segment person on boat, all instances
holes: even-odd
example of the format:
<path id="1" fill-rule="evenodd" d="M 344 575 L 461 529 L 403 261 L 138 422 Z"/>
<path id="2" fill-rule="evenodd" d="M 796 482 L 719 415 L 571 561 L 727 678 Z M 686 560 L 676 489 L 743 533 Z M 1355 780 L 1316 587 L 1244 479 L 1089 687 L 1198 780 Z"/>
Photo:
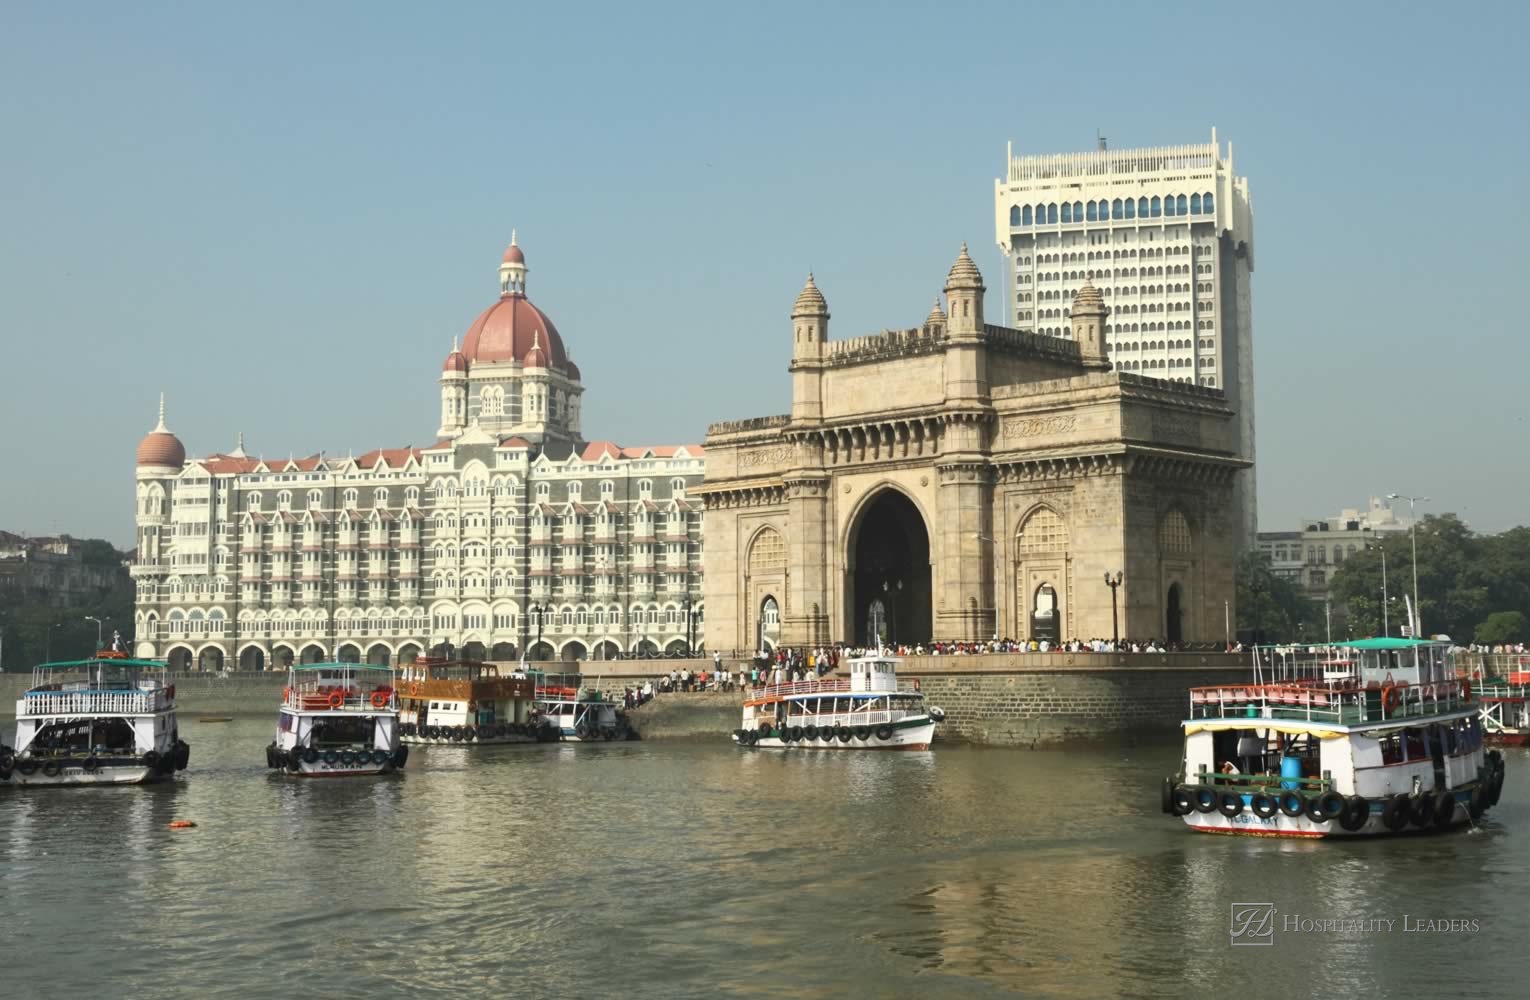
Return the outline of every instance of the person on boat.
<path id="1" fill-rule="evenodd" d="M 1220 769 L 1220 773 L 1228 775 L 1234 775 L 1241 774 L 1241 771 L 1231 759 L 1224 761 Z"/>

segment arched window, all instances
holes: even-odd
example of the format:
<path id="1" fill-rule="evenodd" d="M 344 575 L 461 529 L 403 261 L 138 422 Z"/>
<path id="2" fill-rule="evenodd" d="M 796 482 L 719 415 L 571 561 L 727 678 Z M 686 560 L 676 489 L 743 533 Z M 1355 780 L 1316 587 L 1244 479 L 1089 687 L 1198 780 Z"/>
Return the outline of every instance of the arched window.
<path id="1" fill-rule="evenodd" d="M 1160 217 L 1162 213 L 1161 204 L 1161 200 L 1157 195 L 1151 198 L 1150 207 L 1150 217 Z"/>
<path id="2" fill-rule="evenodd" d="M 1122 217 L 1127 220 L 1135 219 L 1136 215 L 1136 200 L 1129 198 L 1124 200 L 1123 207 L 1124 211 Z"/>
<path id="3" fill-rule="evenodd" d="M 1010 225 L 1013 227 L 1021 224 L 1021 211 L 1019 206 L 1012 206 L 1010 212 Z"/>
<path id="4" fill-rule="evenodd" d="M 1178 195 L 1176 199 L 1176 214 L 1181 215 L 1185 215 L 1187 211 L 1187 199 L 1185 195 Z"/>
<path id="5" fill-rule="evenodd" d="M 321 506 L 322 502 L 322 492 L 318 490 L 310 490 L 307 495 L 307 503 L 310 508 L 317 508 Z"/>
<path id="6" fill-rule="evenodd" d="M 1084 221 L 1083 208 L 1082 202 L 1074 202 L 1073 205 L 1074 218 L 1076 222 L 1080 222 Z"/>
<path id="7" fill-rule="evenodd" d="M 1071 223 L 1073 219 L 1072 207 L 1070 203 L 1063 203 L 1061 210 L 1061 222 L 1064 224 Z"/>
<path id="8" fill-rule="evenodd" d="M 1208 192 L 1202 195 L 1202 206 L 1205 213 L 1209 214 L 1214 212 L 1213 194 Z"/>
<path id="9" fill-rule="evenodd" d="M 1027 226 L 1032 225 L 1033 214 L 1031 206 L 1025 205 L 1022 211 L 1022 225 Z"/>
<path id="10" fill-rule="evenodd" d="M 1175 199 L 1173 195 L 1165 197 L 1163 207 L 1165 216 L 1171 217 L 1175 215 Z"/>
<path id="11" fill-rule="evenodd" d="M 1056 224 L 1058 220 L 1056 203 L 1052 203 L 1047 206 L 1047 222 L 1050 224 Z"/>
<path id="12" fill-rule="evenodd" d="M 1091 200 L 1087 205 L 1086 214 L 1087 221 L 1099 221 L 1098 214 L 1097 203 Z"/>
<path id="13" fill-rule="evenodd" d="M 1068 546 L 1068 533 L 1065 521 L 1052 509 L 1043 507 L 1036 510 L 1026 519 L 1017 535 L 1016 552 L 1021 555 L 1065 551 Z"/>
<path id="14" fill-rule="evenodd" d="M 1177 510 L 1171 510 L 1164 517 L 1160 530 L 1160 547 L 1163 554 L 1176 553 L 1187 554 L 1191 551 L 1192 545 L 1189 524 L 1184 514 Z"/>
<path id="15" fill-rule="evenodd" d="M 1148 197 L 1142 197 L 1138 199 L 1138 216 L 1141 218 L 1147 218 L 1158 213 L 1150 211 L 1150 203 Z"/>
<path id="16" fill-rule="evenodd" d="M 1111 210 L 1111 215 L 1112 219 L 1119 220 L 1123 218 L 1123 203 L 1121 199 L 1117 198 L 1112 201 Z"/>
<path id="17" fill-rule="evenodd" d="M 1193 215 L 1201 214 L 1201 197 L 1199 193 L 1190 195 L 1190 213 Z"/>

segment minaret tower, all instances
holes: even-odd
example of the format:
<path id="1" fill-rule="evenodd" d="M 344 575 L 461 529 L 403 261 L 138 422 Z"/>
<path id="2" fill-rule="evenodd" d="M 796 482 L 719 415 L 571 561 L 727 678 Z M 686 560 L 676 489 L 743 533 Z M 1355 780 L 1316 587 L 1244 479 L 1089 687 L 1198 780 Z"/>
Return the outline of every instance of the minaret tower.
<path id="1" fill-rule="evenodd" d="M 136 454 L 136 507 L 137 555 L 130 572 L 135 579 L 149 581 L 140 585 L 138 603 L 140 610 L 156 609 L 158 581 L 170 572 L 166 551 L 175 483 L 184 466 L 186 455 L 184 446 L 166 426 L 164 395 L 160 395 L 158 424 L 139 442 Z M 150 639 L 146 636 L 135 651 L 148 656 L 158 651 L 144 646 Z"/>
<path id="2" fill-rule="evenodd" d="M 524 255 L 516 242 L 516 233 L 513 228 L 509 247 L 505 251 L 500 269 L 501 291 L 502 296 L 520 295 L 524 297 L 526 293 L 526 275 L 529 269 L 526 265 Z"/>
<path id="3" fill-rule="evenodd" d="M 1070 311 L 1073 336 L 1079 347 L 1081 360 L 1091 368 L 1109 369 L 1110 363 L 1104 345 L 1105 322 L 1108 312 L 1100 293 L 1088 279 L 1075 295 Z"/>
<path id="4" fill-rule="evenodd" d="M 821 379 L 828 335 L 829 314 L 826 301 L 810 272 L 793 308 L 791 316 L 794 328 L 793 356 L 789 368 L 793 376 L 793 395 L 792 420 L 819 420 L 822 416 Z"/>
<path id="5" fill-rule="evenodd" d="M 440 438 L 448 439 L 457 437 L 467 425 L 467 387 L 469 364 L 454 337 L 454 347 L 445 360 L 439 381 L 441 389 L 441 424 L 437 433 Z"/>

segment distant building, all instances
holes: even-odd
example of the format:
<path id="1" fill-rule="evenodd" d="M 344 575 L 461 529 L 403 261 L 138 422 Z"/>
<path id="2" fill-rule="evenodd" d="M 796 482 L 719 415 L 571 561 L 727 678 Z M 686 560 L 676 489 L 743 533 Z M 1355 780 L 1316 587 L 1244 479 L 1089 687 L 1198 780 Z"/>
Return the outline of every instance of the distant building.
<path id="1" fill-rule="evenodd" d="M 526 259 L 513 237 L 500 266 L 500 297 L 475 319 L 441 368 L 438 440 L 427 446 L 374 450 L 358 456 L 266 460 L 236 450 L 193 460 L 163 421 L 139 444 L 137 462 L 136 652 L 169 658 L 175 667 L 260 669 L 297 660 L 407 661 L 430 650 L 488 659 L 586 659 L 683 651 L 702 626 L 701 504 L 688 495 L 704 475 L 701 446 L 626 447 L 582 438 L 580 424 L 581 376 L 552 321 L 526 297 Z"/>
<path id="2" fill-rule="evenodd" d="M 1317 602 L 1330 600 L 1332 577 L 1345 560 L 1386 535 L 1406 532 L 1411 525 L 1406 515 L 1398 516 L 1382 498 L 1371 497 L 1365 510 L 1346 508 L 1333 517 L 1305 519 L 1298 530 L 1258 533 L 1258 549 L 1270 558 L 1274 573 L 1299 585 L 1305 597 Z M 1406 563 L 1398 562 L 1396 571 L 1406 573 Z"/>
<path id="3" fill-rule="evenodd" d="M 1213 130 L 1210 144 L 1104 150 L 1076 153 L 1017 156 L 1009 150 L 1005 176 L 995 181 L 996 236 L 1004 257 L 1004 309 L 1012 327 L 1055 337 L 1071 338 L 1070 303 L 1085 281 L 1093 281 L 1111 312 L 1105 328 L 1106 347 L 1117 371 L 1222 389 L 1235 413 L 1235 451 L 1251 464 L 1255 459 L 1251 284 L 1254 262 L 1253 217 L 1247 180 L 1234 173 L 1231 144 L 1224 157 Z M 1255 472 L 1252 466 L 1235 477 L 1235 506 L 1240 512 L 1239 541 L 1250 545 L 1256 531 Z"/>
<path id="4" fill-rule="evenodd" d="M 43 602 L 55 607 L 66 607 L 96 596 L 126 582 L 122 565 L 91 565 L 84 562 L 82 542 L 69 536 L 45 537 L 27 537 L 0 530 L 0 591 L 10 600 Z"/>

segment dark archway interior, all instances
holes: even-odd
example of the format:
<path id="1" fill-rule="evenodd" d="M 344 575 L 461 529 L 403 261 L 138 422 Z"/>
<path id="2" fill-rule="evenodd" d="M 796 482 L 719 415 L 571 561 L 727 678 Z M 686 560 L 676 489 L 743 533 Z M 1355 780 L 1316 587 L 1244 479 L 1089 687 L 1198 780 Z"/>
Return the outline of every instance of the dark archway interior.
<path id="1" fill-rule="evenodd" d="M 887 631 L 883 641 L 911 643 L 927 641 L 932 633 L 930 551 L 929 537 L 924 521 L 914 504 L 904 494 L 888 489 L 875 498 L 861 516 L 851 543 L 850 587 L 847 602 L 852 614 L 850 632 L 856 645 L 869 645 L 877 640 L 871 632 L 871 608 L 873 600 L 882 600 Z"/>
<path id="2" fill-rule="evenodd" d="M 1182 616 L 1181 601 L 1182 597 L 1180 585 L 1176 583 L 1169 588 L 1166 604 L 1165 639 L 1170 642 L 1182 642 L 1182 627 L 1181 622 Z"/>

